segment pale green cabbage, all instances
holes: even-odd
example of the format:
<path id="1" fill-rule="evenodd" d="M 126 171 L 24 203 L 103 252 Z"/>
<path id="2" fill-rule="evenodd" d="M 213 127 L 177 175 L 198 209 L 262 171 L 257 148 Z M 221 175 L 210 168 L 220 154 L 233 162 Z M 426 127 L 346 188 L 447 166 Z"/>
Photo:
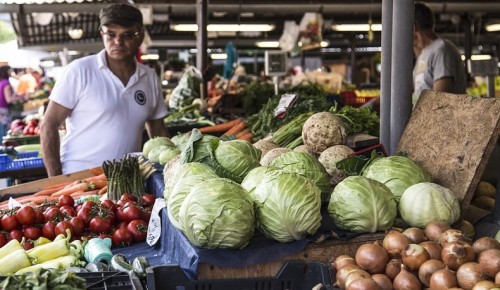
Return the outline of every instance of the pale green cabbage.
<path id="1" fill-rule="evenodd" d="M 400 197 L 407 188 L 414 184 L 422 182 L 431 182 L 433 177 L 422 167 L 417 163 L 407 157 L 401 156 L 390 156 L 388 157 L 383 157 L 376 159 L 365 168 L 362 173 L 362 176 L 382 182 L 389 188 L 396 199 L 399 202 Z"/>
<path id="2" fill-rule="evenodd" d="M 279 168 L 270 166 L 260 166 L 251 170 L 245 177 L 241 183 L 241 186 L 247 190 L 249 192 L 253 191 L 264 179 L 265 176 L 270 172 L 275 170 L 279 170 Z"/>
<path id="3" fill-rule="evenodd" d="M 220 141 L 219 145 L 215 151 L 215 157 L 218 163 L 227 170 L 233 173 L 237 177 L 236 182 L 241 182 L 248 172 L 254 168 L 260 166 L 261 151 L 253 146 L 250 142 L 242 140 L 232 140 L 228 141 Z"/>
<path id="4" fill-rule="evenodd" d="M 319 188 L 311 181 L 307 178 L 297 173 L 280 170 L 272 170 L 265 174 L 263 180 L 252 190 L 249 193 L 256 206 L 257 227 L 267 237 L 282 242 L 287 242 L 304 239 L 306 236 L 314 234 L 320 226 L 321 218 L 320 208 L 321 204 L 321 194 Z"/>
<path id="5" fill-rule="evenodd" d="M 175 144 L 167 137 L 156 137 L 149 139 L 144 143 L 143 148 L 143 155 L 147 158 L 151 150 L 162 145 L 171 146 L 175 146 Z"/>
<path id="6" fill-rule="evenodd" d="M 438 184 L 428 182 L 424 182 L 413 185 L 406 189 L 401 197 L 399 204 L 399 213 L 404 222 L 413 227 L 423 228 L 429 223 L 433 221 L 442 221 L 447 223 L 450 225 L 457 221 L 460 216 L 460 204 L 458 199 L 454 193 L 449 189 Z"/>
<path id="7" fill-rule="evenodd" d="M 377 231 L 383 231 L 391 228 L 397 215 L 397 204 L 394 197 L 389 189 L 383 184 L 375 180 L 359 176 L 350 176 L 340 182 L 334 189 L 331 195 L 327 210 L 338 228 L 349 231 L 361 233 L 373 233 Z"/>
<path id="8" fill-rule="evenodd" d="M 282 169 L 286 171 L 294 172 L 302 175 L 308 178 L 315 183 L 322 192 L 331 192 L 330 178 L 326 170 L 322 164 L 314 157 L 309 154 L 302 152 L 297 152 L 291 151 L 282 154 L 276 158 L 271 162 L 271 166 L 277 167 Z"/>
<path id="9" fill-rule="evenodd" d="M 180 154 L 181 151 L 176 147 L 172 146 L 167 146 L 165 149 L 161 150 L 161 151 L 158 158 L 161 165 L 164 165 L 168 163 L 171 159 Z"/>
<path id="10" fill-rule="evenodd" d="M 244 248 L 253 236 L 255 227 L 255 213 L 254 204 L 245 190 L 237 183 L 225 178 L 214 178 L 202 182 L 194 186 L 184 200 L 179 211 L 179 220 L 180 226 L 189 241 L 195 246 L 205 248 Z"/>
<path id="11" fill-rule="evenodd" d="M 175 169 L 169 172 L 170 176 L 164 178 L 165 183 L 164 190 L 164 200 L 168 203 L 172 190 L 177 183 L 186 178 L 196 176 L 218 177 L 214 171 L 210 166 L 198 162 L 194 162 L 182 164 L 181 165 L 180 161 L 173 165 Z"/>
<path id="12" fill-rule="evenodd" d="M 171 148 L 176 148 L 171 146 L 165 145 L 160 145 L 160 146 L 152 148 L 149 152 L 147 156 L 146 156 L 149 161 L 159 163 L 159 159 L 160 153 L 164 150 Z"/>

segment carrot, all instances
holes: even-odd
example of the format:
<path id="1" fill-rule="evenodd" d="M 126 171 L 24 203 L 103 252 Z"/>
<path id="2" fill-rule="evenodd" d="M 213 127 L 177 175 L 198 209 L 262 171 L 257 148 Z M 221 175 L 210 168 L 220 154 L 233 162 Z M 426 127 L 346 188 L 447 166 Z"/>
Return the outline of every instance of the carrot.
<path id="1" fill-rule="evenodd" d="M 243 121 L 242 121 L 235 125 L 223 134 L 223 136 L 229 136 L 234 135 L 238 133 L 246 128 L 246 123 Z"/>
<path id="2" fill-rule="evenodd" d="M 49 196 L 55 192 L 65 187 L 63 185 L 59 187 L 55 187 L 41 190 L 31 195 L 33 196 Z"/>
<path id="3" fill-rule="evenodd" d="M 69 195 L 77 191 L 85 191 L 89 190 L 89 184 L 85 182 L 81 182 L 73 185 L 68 186 L 57 191 L 50 196 L 53 197 L 58 197 L 62 195 Z"/>
<path id="4" fill-rule="evenodd" d="M 85 182 L 89 183 L 94 181 L 98 181 L 107 180 L 107 178 L 105 174 L 103 173 L 98 175 L 90 177 L 84 179 Z"/>
<path id="5" fill-rule="evenodd" d="M 102 187 L 98 192 L 98 195 L 102 195 L 106 193 L 108 188 L 107 184 L 106 186 Z"/>
<path id="6" fill-rule="evenodd" d="M 103 174 L 104 172 L 102 168 L 103 167 L 95 167 L 90 169 L 89 169 L 91 173 L 92 173 L 97 176 Z"/>
<path id="7" fill-rule="evenodd" d="M 238 118 L 236 119 L 215 125 L 199 128 L 199 129 L 201 133 L 222 133 L 227 131 L 239 123 L 243 122 L 242 118 Z"/>
<path id="8" fill-rule="evenodd" d="M 242 136 L 250 132 L 250 129 L 247 128 L 243 130 L 236 134 L 236 137 L 237 139 Z"/>
<path id="9" fill-rule="evenodd" d="M 84 196 L 95 195 L 97 195 L 99 190 L 92 190 L 88 191 L 79 191 L 72 193 L 74 194 L 69 195 L 75 199 L 77 199 Z"/>
<path id="10" fill-rule="evenodd" d="M 253 138 L 253 134 L 254 133 L 251 132 L 247 133 L 237 138 L 240 140 L 245 140 L 251 142 L 252 142 Z"/>
<path id="11" fill-rule="evenodd" d="M 89 188 L 94 189 L 100 189 L 107 185 L 107 181 L 105 180 L 96 180 L 94 181 L 93 181 L 89 183 L 87 184 L 89 184 Z"/>
<path id="12" fill-rule="evenodd" d="M 71 184 L 75 182 L 73 181 L 66 181 L 68 182 L 63 182 L 55 184 L 50 185 L 44 188 L 46 189 L 50 189 L 54 188 L 63 187 Z"/>

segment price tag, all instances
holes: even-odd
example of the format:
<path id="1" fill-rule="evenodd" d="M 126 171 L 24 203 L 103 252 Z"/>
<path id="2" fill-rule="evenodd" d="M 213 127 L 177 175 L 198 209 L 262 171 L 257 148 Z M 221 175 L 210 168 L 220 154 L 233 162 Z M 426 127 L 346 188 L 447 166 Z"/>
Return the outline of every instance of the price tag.
<path id="1" fill-rule="evenodd" d="M 280 119 L 284 118 L 286 113 L 287 109 L 293 105 L 296 100 L 298 96 L 295 94 L 283 94 L 281 97 L 279 102 L 277 106 L 274 111 L 274 117 L 280 118 Z"/>
<path id="2" fill-rule="evenodd" d="M 146 242 L 151 246 L 155 245 L 159 239 L 161 235 L 161 218 L 159 213 L 164 207 L 165 209 L 166 204 L 165 200 L 162 198 L 157 198 L 153 206 L 151 216 L 149 221 L 147 235 Z"/>

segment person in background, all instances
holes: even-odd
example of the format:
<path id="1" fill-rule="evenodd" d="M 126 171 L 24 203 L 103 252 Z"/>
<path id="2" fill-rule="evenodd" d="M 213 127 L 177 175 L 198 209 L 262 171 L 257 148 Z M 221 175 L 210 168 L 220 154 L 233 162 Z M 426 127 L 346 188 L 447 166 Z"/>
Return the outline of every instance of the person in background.
<path id="1" fill-rule="evenodd" d="M 102 165 L 103 161 L 123 158 L 125 154 L 141 151 L 142 134 L 145 128 L 149 137 L 162 136 L 169 136 L 163 120 L 167 113 L 159 79 L 154 70 L 136 61 L 136 53 L 144 38 L 143 18 L 140 10 L 129 4 L 115 2 L 100 11 L 100 32 L 105 48 L 96 55 L 84 57 L 71 62 L 57 81 L 51 93 L 48 106 L 41 123 L 41 142 L 43 159 L 48 175 L 52 176 L 79 171 Z M 58 127 L 66 121 L 66 134 L 62 142 L 59 136 Z"/>
<path id="2" fill-rule="evenodd" d="M 12 87 L 9 81 L 11 70 L 9 66 L 5 65 L 0 67 L 0 137 L 5 136 L 9 127 L 11 121 L 11 117 L 10 113 L 9 106 L 14 100 L 14 92 Z"/>
<path id="3" fill-rule="evenodd" d="M 431 9 L 426 5 L 417 1 L 415 4 L 414 29 L 414 50 L 417 55 L 413 73 L 414 85 L 414 101 L 416 101 L 424 89 L 460 94 L 465 94 L 467 85 L 464 62 L 461 59 L 461 55 L 457 48 L 453 43 L 438 36 L 434 31 L 434 15 Z"/>

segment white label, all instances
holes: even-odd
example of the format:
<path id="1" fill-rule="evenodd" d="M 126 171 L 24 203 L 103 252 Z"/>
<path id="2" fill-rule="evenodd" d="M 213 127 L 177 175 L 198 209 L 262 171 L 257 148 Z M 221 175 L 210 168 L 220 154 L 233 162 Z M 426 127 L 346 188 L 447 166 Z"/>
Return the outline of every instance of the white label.
<path id="1" fill-rule="evenodd" d="M 147 237 L 146 242 L 151 246 L 155 245 L 159 239 L 161 235 L 161 218 L 159 214 L 160 211 L 164 208 L 165 208 L 166 204 L 165 200 L 162 198 L 157 198 L 152 209 L 152 211 L 148 226 Z"/>

